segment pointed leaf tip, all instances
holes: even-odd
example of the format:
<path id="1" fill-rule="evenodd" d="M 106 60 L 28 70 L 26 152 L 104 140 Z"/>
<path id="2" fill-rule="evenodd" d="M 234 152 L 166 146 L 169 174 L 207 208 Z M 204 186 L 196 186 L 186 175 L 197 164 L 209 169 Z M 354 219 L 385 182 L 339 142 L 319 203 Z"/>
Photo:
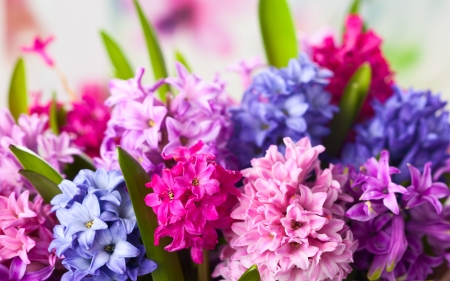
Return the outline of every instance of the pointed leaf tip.
<path id="1" fill-rule="evenodd" d="M 121 79 L 126 80 L 134 77 L 134 72 L 121 48 L 115 40 L 103 30 L 100 33 L 105 47 L 111 62 L 114 68 L 114 73 L 115 77 Z"/>
<path id="2" fill-rule="evenodd" d="M 156 217 L 151 208 L 146 205 L 144 199 L 147 195 L 152 191 L 144 185 L 149 182 L 150 178 L 146 172 L 137 161 L 125 150 L 118 146 L 117 149 L 118 161 L 124 177 L 131 200 L 143 242 L 146 249 L 147 256 L 156 262 L 159 266 L 152 274 L 153 280 L 164 281 L 178 280 L 183 281 L 184 278 L 180 263 L 176 252 L 167 252 L 164 248 L 168 243 L 167 239 L 162 239 L 159 246 L 154 246 L 154 232 L 158 225 Z"/>
<path id="3" fill-rule="evenodd" d="M 57 195 L 61 193 L 61 191 L 57 184 L 48 178 L 40 174 L 30 170 L 23 169 L 19 170 L 19 174 L 25 177 L 34 187 L 38 192 L 43 199 L 46 204 L 49 204 L 52 199 Z"/>
<path id="4" fill-rule="evenodd" d="M 339 112 L 334 116 L 330 125 L 331 131 L 327 138 L 324 140 L 324 144 L 330 156 L 338 156 L 348 133 L 354 124 L 368 95 L 371 82 L 372 73 L 370 64 L 366 62 L 361 65 L 355 72 L 348 82 L 344 90 L 344 93 L 339 103 Z"/>
<path id="5" fill-rule="evenodd" d="M 361 0 L 353 0 L 353 1 L 351 5 L 349 10 L 349 14 L 358 14 L 360 10 L 361 4 Z"/>
<path id="6" fill-rule="evenodd" d="M 28 106 L 28 95 L 27 90 L 26 75 L 25 64 L 23 58 L 19 58 L 16 63 L 11 77 L 9 88 L 9 93 L 8 98 L 9 108 L 12 115 L 15 118 L 16 122 L 21 114 L 28 114 L 29 111 Z"/>
<path id="7" fill-rule="evenodd" d="M 177 50 L 176 52 L 175 50 L 175 57 L 176 61 L 177 61 L 184 65 L 185 68 L 190 72 L 192 72 L 192 70 L 189 65 L 186 59 L 185 58 L 185 57 L 181 52 Z"/>
<path id="8" fill-rule="evenodd" d="M 136 9 L 138 14 L 139 19 L 145 39 L 153 70 L 155 80 L 163 79 L 168 77 L 168 75 L 163 55 L 155 32 L 153 27 L 147 19 L 145 15 L 142 10 L 138 0 L 133 0 Z M 170 88 L 166 83 L 159 88 L 159 97 L 164 103 L 166 100 L 166 93 L 170 91 Z"/>
<path id="9" fill-rule="evenodd" d="M 260 281 L 260 273 L 259 273 L 257 265 L 253 265 L 248 269 L 244 273 L 238 280 L 239 281 Z"/>
<path id="10" fill-rule="evenodd" d="M 294 25 L 289 7 L 286 0 L 260 0 L 259 5 L 259 16 L 261 32 L 266 53 L 267 59 L 269 64 L 278 68 L 287 67 L 290 59 L 297 58 L 299 53 L 298 44 Z"/>
<path id="11" fill-rule="evenodd" d="M 9 148 L 19 161 L 25 169 L 35 172 L 42 175 L 46 177 L 57 185 L 62 182 L 63 178 L 52 166 L 39 156 L 32 151 L 24 147 L 14 145 L 10 145 Z"/>

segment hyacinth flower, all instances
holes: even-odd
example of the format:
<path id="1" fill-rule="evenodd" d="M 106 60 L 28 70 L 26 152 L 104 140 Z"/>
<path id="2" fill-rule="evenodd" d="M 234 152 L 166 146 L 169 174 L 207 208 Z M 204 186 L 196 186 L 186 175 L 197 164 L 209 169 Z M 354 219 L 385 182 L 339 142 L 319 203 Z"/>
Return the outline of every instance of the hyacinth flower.
<path id="1" fill-rule="evenodd" d="M 54 252 L 46 251 L 52 240 L 52 228 L 57 222 L 55 217 L 50 210 L 50 205 L 43 203 L 43 199 L 37 194 L 32 201 L 29 201 L 30 192 L 27 190 L 17 194 L 13 191 L 8 197 L 0 196 L 0 279 L 13 281 L 24 280 L 46 280 L 52 275 L 57 276 L 62 269 L 59 259 Z"/>
<path id="2" fill-rule="evenodd" d="M 47 46 L 54 40 L 53 36 L 43 40 L 36 36 L 32 47 L 22 47 L 23 52 L 33 53 L 37 54 L 43 59 L 47 66 L 53 69 L 59 77 L 63 85 L 65 90 L 71 98 L 71 102 L 68 109 L 62 103 L 57 103 L 58 124 L 60 131 L 65 132 L 71 135 L 76 145 L 84 150 L 86 154 L 92 157 L 99 156 L 101 142 L 109 117 L 109 109 L 103 103 L 105 96 L 102 87 L 94 83 L 88 83 L 82 86 L 79 98 L 69 86 L 66 78 L 62 72 L 57 68 L 55 61 L 46 50 Z M 40 101 L 41 94 L 39 93 L 34 96 L 34 100 L 30 107 L 30 112 L 33 113 L 48 115 L 52 101 L 42 104 Z"/>
<path id="3" fill-rule="evenodd" d="M 54 252 L 60 257 L 64 257 L 62 264 L 67 270 L 61 280 L 85 280 L 82 278 L 91 278 L 95 280 L 107 280 L 108 276 L 117 280 L 137 280 L 138 276 L 145 275 L 156 269 L 156 264 L 152 261 L 145 258 L 145 249 L 139 241 L 140 235 L 134 214 L 122 175 L 119 171 L 107 171 L 100 169 L 94 172 L 89 170 L 81 170 L 73 181 L 64 180 L 59 186 L 62 193 L 54 197 L 51 203 L 60 223 L 53 228 L 53 239 L 48 247 L 48 251 Z"/>
<path id="4" fill-rule="evenodd" d="M 328 124 L 338 108 L 330 104 L 331 95 L 324 90 L 331 75 L 330 71 L 320 68 L 310 60 L 306 54 L 301 54 L 298 59 L 291 59 L 287 68 L 278 69 L 272 68 L 263 71 L 254 77 L 252 83 L 244 94 L 241 105 L 231 109 L 234 131 L 228 145 L 238 159 L 241 168 L 248 167 L 252 158 L 262 157 L 269 146 L 274 143 L 279 146 L 280 150 L 284 151 L 283 137 L 289 137 L 296 141 L 306 136 L 310 138 L 313 144 L 319 144 L 323 138 L 329 134 Z"/>
<path id="5" fill-rule="evenodd" d="M 398 168 L 402 172 L 394 176 L 394 182 L 401 183 L 408 180 L 408 163 L 423 172 L 424 163 L 431 162 L 434 170 L 444 168 L 446 161 L 449 157 L 448 148 L 450 144 L 450 124 L 448 120 L 448 111 L 444 110 L 446 103 L 440 99 L 440 95 L 435 95 L 428 91 L 402 90 L 396 87 L 395 94 L 384 103 L 374 103 L 375 116 L 366 122 L 355 127 L 356 137 L 354 142 L 348 143 L 343 149 L 341 157 L 342 162 L 358 167 L 363 164 L 369 158 L 378 156 L 383 149 L 390 151 L 390 165 Z"/>
<path id="6" fill-rule="evenodd" d="M 194 74 L 189 73 L 182 64 L 176 64 L 178 77 L 170 77 L 160 81 L 151 87 L 142 84 L 141 80 L 145 69 L 138 69 L 135 77 L 129 80 L 111 80 L 110 85 L 111 96 L 106 100 L 105 104 L 112 108 L 111 118 L 109 122 L 101 148 L 101 157 L 95 159 L 96 165 L 108 169 L 118 169 L 117 157 L 115 151 L 116 146 L 119 145 L 137 159 L 146 171 L 159 171 L 166 166 L 161 154 L 171 154 L 180 146 L 191 147 L 201 140 L 205 143 L 201 152 L 215 154 L 217 158 L 217 162 L 226 167 L 232 167 L 234 163 L 233 158 L 226 147 L 232 128 L 229 115 L 227 111 L 228 103 L 228 98 L 224 90 L 224 84 L 218 78 L 212 82 L 205 81 Z M 164 83 L 170 85 L 175 92 L 167 96 L 168 101 L 164 103 L 155 96 L 155 91 Z"/>
<path id="7" fill-rule="evenodd" d="M 0 172 L 2 175 L 0 181 L 0 195 L 8 196 L 13 192 L 20 193 L 25 189 L 29 189 L 34 192 L 32 186 L 17 173 L 22 167 L 13 154 L 9 149 L 9 145 L 15 145 L 27 148 L 40 156 L 45 160 L 52 165 L 55 170 L 62 172 L 65 165 L 73 162 L 73 156 L 81 153 L 80 149 L 73 144 L 71 138 L 67 133 L 63 133 L 56 135 L 47 128 L 48 116 L 33 114 L 30 116 L 22 114 L 18 119 L 17 125 L 12 117 L 10 111 L 3 108 L 0 112 L 1 127 L 0 132 L 0 152 L 2 156 L 0 160 Z"/>
<path id="8" fill-rule="evenodd" d="M 341 188 L 341 182 L 346 183 L 346 175 L 340 173 L 340 168 L 332 165 L 323 171 L 320 167 L 319 154 L 324 151 L 324 147 L 320 145 L 313 147 L 309 139 L 304 138 L 295 143 L 289 138 L 284 138 L 286 149 L 283 155 L 275 145 L 270 146 L 264 157 L 252 159 L 252 167 L 242 171 L 245 183 L 238 203 L 230 215 L 234 222 L 225 234 L 229 242 L 222 250 L 221 258 L 223 262 L 216 267 L 213 276 L 217 277 L 221 276 L 223 280 L 238 280 L 243 273 L 255 263 L 258 267 L 262 280 L 344 280 L 352 270 L 353 254 L 358 245 L 343 219 L 342 203 L 351 199 L 344 195 Z"/>
<path id="9" fill-rule="evenodd" d="M 365 102 L 358 118 L 359 122 L 371 118 L 374 114 L 374 110 L 371 105 L 374 100 L 383 103 L 394 94 L 391 87 L 393 83 L 393 73 L 387 61 L 382 52 L 381 46 L 382 40 L 374 31 L 370 30 L 364 31 L 363 22 L 362 18 L 356 14 L 352 14 L 347 17 L 345 24 L 345 30 L 341 46 L 337 45 L 336 40 L 333 35 L 325 36 L 321 42 L 312 47 L 312 59 L 321 66 L 330 70 L 335 74 L 325 89 L 331 93 L 331 103 L 337 105 L 344 94 L 344 90 L 350 79 L 357 69 L 364 63 L 368 62 L 372 70 L 372 77 L 368 97 Z"/>
<path id="10" fill-rule="evenodd" d="M 355 237 L 359 242 L 358 248 L 354 255 L 355 262 L 354 268 L 367 273 L 369 280 L 426 280 L 433 270 L 443 263 L 445 253 L 450 247 L 449 239 L 450 221 L 448 206 L 443 206 L 440 200 L 446 200 L 450 194 L 447 186 L 443 183 L 433 181 L 430 161 L 425 164 L 422 173 L 414 166 L 408 165 L 412 184 L 406 187 L 393 183 L 393 177 L 398 174 L 400 170 L 388 164 L 390 155 L 387 151 L 382 151 L 379 160 L 371 157 L 361 168 L 359 174 L 350 173 L 350 181 L 345 186 L 345 191 L 354 197 L 355 202 L 348 205 L 346 216 L 352 219 L 349 223 Z"/>
<path id="11" fill-rule="evenodd" d="M 232 221 L 230 217 L 231 209 L 236 202 L 236 197 L 240 195 L 239 191 L 234 185 L 240 180 L 241 176 L 239 172 L 227 170 L 214 161 L 214 155 L 201 153 L 204 144 L 200 142 L 191 148 L 181 147 L 174 150 L 174 154 L 164 155 L 167 160 L 172 159 L 177 162 L 171 169 L 165 168 L 162 172 L 162 176 L 155 174 L 147 187 L 152 188 L 154 192 L 147 195 L 144 202 L 152 208 L 157 216 L 158 226 L 155 231 L 155 245 L 159 244 L 160 238 L 168 236 L 173 238 L 173 242 L 164 248 L 169 251 L 177 251 L 185 248 L 190 249 L 192 260 L 196 263 L 203 263 L 202 249 L 213 250 L 218 243 L 217 229 L 225 229 L 229 227 Z"/>

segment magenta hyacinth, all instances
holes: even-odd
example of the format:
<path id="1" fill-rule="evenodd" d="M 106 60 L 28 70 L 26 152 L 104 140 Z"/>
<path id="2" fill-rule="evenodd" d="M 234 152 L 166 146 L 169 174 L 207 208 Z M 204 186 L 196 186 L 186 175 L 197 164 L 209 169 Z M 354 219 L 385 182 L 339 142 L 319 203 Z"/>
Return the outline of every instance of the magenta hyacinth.
<path id="1" fill-rule="evenodd" d="M 226 235 L 230 243 L 223 248 L 221 256 L 223 262 L 216 267 L 213 275 L 217 277 L 222 276 L 223 280 L 237 280 L 251 265 L 256 264 L 264 281 L 287 280 L 343 280 L 351 271 L 352 256 L 358 245 L 343 219 L 344 212 L 341 203 L 352 199 L 342 193 L 341 186 L 346 180 L 346 175 L 338 172 L 340 168 L 335 166 L 322 170 L 317 156 L 325 149 L 321 145 L 313 147 L 307 137 L 295 143 L 289 138 L 284 138 L 286 149 L 285 155 L 281 154 L 275 145 L 270 146 L 264 158 L 252 159 L 252 167 L 242 171 L 245 180 L 242 195 L 238 198 L 239 202 L 230 215 L 235 221 Z"/>
<path id="2" fill-rule="evenodd" d="M 55 269 L 61 269 L 60 261 L 54 252 L 48 252 L 48 247 L 52 239 L 52 230 L 56 222 L 56 218 L 51 212 L 51 206 L 43 203 L 43 199 L 39 195 L 35 196 L 34 201 L 29 201 L 29 191 L 24 191 L 19 194 L 12 192 L 8 197 L 0 196 L 0 280 L 28 281 L 37 280 L 46 280 L 51 276 Z"/>
<path id="3" fill-rule="evenodd" d="M 381 50 L 382 39 L 372 30 L 365 31 L 363 25 L 363 19 L 358 15 L 353 14 L 347 17 L 345 25 L 345 31 L 341 46 L 337 45 L 334 36 L 326 36 L 321 43 L 313 47 L 313 60 L 321 66 L 333 71 L 334 75 L 331 79 L 327 89 L 332 95 L 332 104 L 338 104 L 344 92 L 345 87 L 353 74 L 364 62 L 368 62 L 372 70 L 372 76 L 371 83 L 367 99 L 363 106 L 359 117 L 359 121 L 365 120 L 373 116 L 374 112 L 371 102 L 377 100 L 383 103 L 394 93 L 392 88 L 393 82 L 393 73 Z"/>
<path id="4" fill-rule="evenodd" d="M 173 238 L 173 242 L 164 248 L 169 251 L 175 251 L 190 247 L 192 260 L 196 263 L 203 263 L 202 249 L 214 250 L 218 242 L 217 229 L 224 229 L 230 226 L 232 221 L 230 217 L 231 209 L 237 201 L 236 197 L 241 195 L 235 185 L 241 177 L 239 172 L 226 170 L 214 161 L 214 155 L 199 153 L 203 145 L 201 141 L 190 149 L 183 147 L 175 149 L 173 154 L 165 158 L 177 161 L 172 169 L 165 168 L 162 172 L 162 176 L 154 174 L 151 182 L 146 185 L 155 192 L 146 196 L 145 201 L 148 206 L 152 207 L 157 217 L 159 225 L 155 232 L 155 245 L 158 245 L 160 238 L 168 236 Z"/>

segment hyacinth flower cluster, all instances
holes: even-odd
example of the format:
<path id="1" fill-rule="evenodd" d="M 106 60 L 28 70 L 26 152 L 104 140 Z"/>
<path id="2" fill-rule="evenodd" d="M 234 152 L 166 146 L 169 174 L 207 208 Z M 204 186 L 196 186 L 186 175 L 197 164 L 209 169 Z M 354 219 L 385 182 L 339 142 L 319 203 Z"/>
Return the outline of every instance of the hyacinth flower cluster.
<path id="1" fill-rule="evenodd" d="M 362 18 L 358 15 L 352 14 L 347 17 L 345 24 L 345 30 L 342 42 L 340 46 L 335 42 L 334 36 L 327 36 L 318 44 L 312 48 L 313 60 L 321 66 L 330 70 L 335 74 L 326 88 L 332 95 L 332 103 L 338 105 L 344 93 L 344 90 L 350 79 L 357 69 L 364 63 L 369 62 L 372 71 L 371 82 L 367 98 L 362 108 L 358 120 L 362 121 L 372 117 L 375 113 L 370 103 L 377 101 L 384 103 L 393 93 L 392 87 L 393 81 L 393 73 L 390 69 L 389 65 L 382 52 L 381 46 L 382 40 L 373 30 L 364 30 L 364 24 Z"/>
<path id="2" fill-rule="evenodd" d="M 301 54 L 298 59 L 290 60 L 288 67 L 280 69 L 272 68 L 263 71 L 254 77 L 253 82 L 245 93 L 240 106 L 231 109 L 234 131 L 229 143 L 230 148 L 239 160 L 240 168 L 247 168 L 252 158 L 262 157 L 269 146 L 273 144 L 278 145 L 280 150 L 284 151 L 283 137 L 289 137 L 296 141 L 306 136 L 310 138 L 313 144 L 319 144 L 324 136 L 329 134 L 328 124 L 338 108 L 330 104 L 331 95 L 324 90 L 332 73 L 319 67 L 311 61 L 306 54 Z"/>
<path id="3" fill-rule="evenodd" d="M 389 165 L 389 152 L 382 150 L 379 161 L 371 157 L 361 168 L 359 173 L 352 172 L 350 184 L 346 188 L 346 192 L 356 199 L 346 214 L 351 220 L 350 225 L 355 237 L 360 242 L 354 257 L 355 262 L 354 268 L 363 272 L 367 270 L 367 277 L 371 280 L 426 280 L 429 275 L 433 273 L 433 269 L 442 264 L 450 247 L 450 207 L 442 205 L 441 201 L 449 198 L 450 192 L 446 184 L 436 181 L 432 176 L 431 162 L 425 163 L 422 174 L 414 165 L 408 165 L 410 178 L 410 186 L 404 186 L 397 184 L 393 181 L 393 175 L 400 173 L 400 170 Z"/>
<path id="4" fill-rule="evenodd" d="M 214 155 L 201 153 L 204 144 L 200 141 L 190 148 L 182 147 L 175 149 L 173 154 L 165 156 L 166 160 L 173 159 L 176 163 L 171 169 L 165 168 L 160 176 L 154 173 L 151 182 L 146 185 L 155 191 L 146 196 L 145 201 L 148 206 L 152 207 L 156 215 L 159 225 L 155 231 L 155 245 L 159 245 L 159 239 L 168 236 L 173 238 L 173 242 L 164 248 L 170 252 L 190 248 L 191 258 L 196 263 L 203 263 L 203 249 L 214 250 L 218 242 L 217 230 L 228 228 L 231 224 L 230 211 L 237 202 L 237 197 L 241 195 L 235 185 L 241 178 L 241 173 L 226 169 L 214 161 Z"/>
<path id="5" fill-rule="evenodd" d="M 110 110 L 107 106 L 103 104 L 104 100 L 104 93 L 100 86 L 96 84 L 85 84 L 81 92 L 81 99 L 77 100 L 71 102 L 67 111 L 64 105 L 59 103 L 57 104 L 58 112 L 64 114 L 60 130 L 69 134 L 73 140 L 73 143 L 81 149 L 85 153 L 91 157 L 98 157 L 100 152 L 100 148 L 110 115 Z M 40 93 L 34 96 L 34 102 L 29 112 L 39 114 L 48 115 L 49 113 L 51 102 L 44 104 L 40 104 Z"/>
<path id="6" fill-rule="evenodd" d="M 49 252 L 48 248 L 52 240 L 52 230 L 56 222 L 56 218 L 51 212 L 51 206 L 43 203 L 43 199 L 39 195 L 35 196 L 33 200 L 29 201 L 30 192 L 27 190 L 20 193 L 12 192 L 8 197 L 4 196 L 0 196 L 0 280 L 15 281 L 24 281 L 47 280 L 52 276 L 56 278 L 61 270 L 61 262 L 53 251 Z"/>
<path id="7" fill-rule="evenodd" d="M 212 82 L 208 82 L 187 71 L 183 65 L 177 63 L 176 67 L 178 76 L 167 78 L 158 82 L 152 88 L 141 84 L 141 80 L 145 69 L 138 69 L 135 77 L 129 80 L 111 80 L 110 85 L 111 96 L 106 100 L 105 104 L 113 108 L 101 149 L 101 157 L 95 160 L 98 167 L 102 167 L 106 169 L 119 169 L 115 149 L 117 143 L 138 160 L 146 171 L 160 171 L 164 164 L 161 154 L 170 154 L 180 146 L 191 146 L 202 140 L 205 144 L 202 152 L 216 155 L 219 163 L 227 167 L 232 166 L 233 162 L 230 154 L 226 148 L 227 141 L 231 133 L 231 123 L 227 111 L 229 101 L 224 89 L 224 84 L 217 78 Z M 168 84 L 174 92 L 167 94 L 167 101 L 163 102 L 156 97 L 155 91 L 164 83 Z"/>
<path id="8" fill-rule="evenodd" d="M 342 192 L 341 186 L 347 182 L 347 176 L 339 166 L 330 165 L 327 169 L 321 170 L 318 155 L 325 150 L 321 145 L 312 147 L 309 138 L 304 138 L 295 143 L 289 138 L 283 138 L 286 146 L 284 155 L 273 145 L 269 147 L 265 157 L 253 159 L 251 167 L 242 171 L 244 178 L 244 186 L 238 203 L 230 215 L 235 220 L 225 237 L 230 241 L 222 250 L 221 258 L 223 262 L 217 266 L 213 275 L 217 277 L 222 276 L 223 280 L 238 280 L 243 273 L 255 263 L 258 267 L 263 281 L 288 280 L 343 280 L 352 271 L 353 253 L 359 245 L 343 220 L 345 212 L 344 203 L 354 200 Z"/>
<path id="9" fill-rule="evenodd" d="M 14 155 L 9 149 L 9 145 L 16 145 L 24 147 L 37 154 L 53 166 L 57 171 L 62 172 L 65 164 L 73 162 L 73 156 L 81 153 L 80 149 L 73 145 L 70 136 L 64 132 L 58 135 L 54 134 L 51 130 L 47 129 L 48 116 L 35 114 L 29 115 L 22 114 L 18 119 L 16 123 L 9 110 L 5 109 L 0 109 L 0 195 L 4 196 L 8 196 L 13 192 L 20 194 L 24 188 L 29 189 L 34 192 L 32 186 L 17 173 L 22 167 Z"/>
<path id="10" fill-rule="evenodd" d="M 61 280 L 137 280 L 137 276 L 145 275 L 156 269 L 156 264 L 145 257 L 145 249 L 139 240 L 140 236 L 130 198 L 127 192 L 123 177 L 119 171 L 107 171 L 100 169 L 94 172 L 89 170 L 81 170 L 73 181 L 64 180 L 59 186 L 62 193 L 54 197 L 51 203 L 60 223 L 53 228 L 53 239 L 48 248 L 49 251 L 54 251 L 58 257 L 64 257 L 62 264 L 68 271 L 64 274 Z"/>
<path id="11" fill-rule="evenodd" d="M 434 170 L 447 166 L 446 161 L 449 157 L 448 148 L 450 144 L 450 132 L 449 113 L 444 109 L 446 102 L 442 101 L 439 95 L 435 95 L 428 91 L 403 90 L 395 86 L 393 96 L 384 103 L 374 103 L 375 116 L 366 122 L 355 127 L 356 136 L 354 143 L 349 143 L 344 147 L 341 158 L 343 163 L 350 164 L 357 167 L 365 163 L 367 159 L 378 156 L 383 149 L 390 152 L 390 164 L 400 169 L 401 173 L 394 175 L 394 181 L 400 183 L 409 180 L 408 171 L 408 164 L 415 166 L 421 171 L 425 164 L 430 161 Z"/>

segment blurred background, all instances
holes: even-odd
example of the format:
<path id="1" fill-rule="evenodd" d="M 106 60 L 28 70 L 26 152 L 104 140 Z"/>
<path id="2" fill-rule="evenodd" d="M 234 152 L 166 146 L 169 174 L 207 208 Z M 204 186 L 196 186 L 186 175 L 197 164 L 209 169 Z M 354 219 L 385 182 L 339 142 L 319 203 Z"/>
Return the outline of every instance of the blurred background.
<path id="1" fill-rule="evenodd" d="M 31 46 L 35 36 L 56 38 L 47 49 L 57 66 L 66 76 L 71 87 L 77 90 L 87 83 L 105 87 L 113 72 L 99 35 L 100 30 L 106 30 L 122 47 L 133 67 L 149 67 L 149 60 L 137 17 L 131 0 L 5 0 L 0 2 L 0 106 L 5 106 L 11 72 L 16 59 L 21 55 L 26 59 L 28 90 L 33 93 L 40 93 L 48 100 L 55 89 L 61 101 L 68 99 L 56 74 L 37 55 L 21 52 L 21 46 Z M 174 73 L 173 63 L 175 50 L 182 52 L 193 70 L 201 76 L 211 79 L 218 73 L 228 82 L 230 94 L 237 99 L 241 97 L 243 89 L 238 75 L 225 69 L 241 60 L 264 56 L 258 25 L 257 0 L 140 0 L 144 10 L 157 29 L 170 73 Z M 364 0 L 361 12 L 369 28 L 373 29 L 384 38 L 383 48 L 396 74 L 396 80 L 401 86 L 432 90 L 443 94 L 446 99 L 450 99 L 450 34 L 447 29 L 450 24 L 450 0 L 423 1 L 419 0 Z M 299 38 L 314 40 L 317 36 L 326 32 L 333 32 L 339 37 L 342 30 L 343 21 L 351 1 L 321 0 L 290 0 Z M 150 84 L 152 75 L 149 70 L 144 78 Z"/>

